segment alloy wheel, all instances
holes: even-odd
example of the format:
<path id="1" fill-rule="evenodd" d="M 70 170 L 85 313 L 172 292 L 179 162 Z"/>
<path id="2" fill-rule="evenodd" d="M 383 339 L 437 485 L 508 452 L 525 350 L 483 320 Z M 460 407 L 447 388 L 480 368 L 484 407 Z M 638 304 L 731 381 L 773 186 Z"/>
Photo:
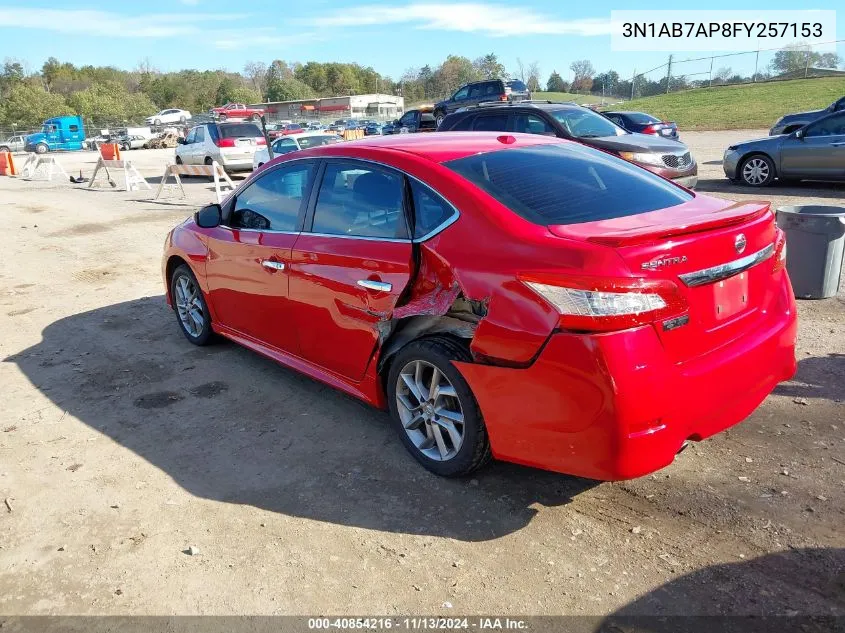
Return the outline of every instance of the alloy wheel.
<path id="1" fill-rule="evenodd" d="M 197 338 L 202 334 L 205 321 L 204 311 L 198 288 L 194 280 L 184 274 L 176 279 L 174 286 L 174 298 L 179 318 L 183 327 L 192 337 Z"/>
<path id="2" fill-rule="evenodd" d="M 743 179 L 749 184 L 754 185 L 760 185 L 768 180 L 770 173 L 770 168 L 767 162 L 761 158 L 752 158 L 744 164 L 742 172 Z"/>
<path id="3" fill-rule="evenodd" d="M 463 410 L 455 388 L 443 372 L 432 364 L 421 360 L 415 360 L 406 364 L 401 371 L 396 382 L 396 397 L 398 412 L 404 429 L 414 446 L 425 456 L 436 461 L 447 461 L 455 457 L 463 444 L 465 428 Z"/>

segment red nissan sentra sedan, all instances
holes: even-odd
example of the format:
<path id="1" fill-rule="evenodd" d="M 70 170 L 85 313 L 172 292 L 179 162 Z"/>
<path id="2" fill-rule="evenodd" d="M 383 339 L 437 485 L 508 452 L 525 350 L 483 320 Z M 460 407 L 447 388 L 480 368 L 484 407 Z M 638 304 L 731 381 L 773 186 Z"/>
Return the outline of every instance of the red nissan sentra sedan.
<path id="1" fill-rule="evenodd" d="M 767 202 L 736 203 L 695 194 L 626 161 L 582 145 L 543 136 L 488 133 L 447 133 L 431 135 L 397 135 L 309 149 L 280 157 L 253 174 L 221 205 L 206 206 L 168 235 L 163 261 L 167 298 L 188 341 L 203 346 L 217 333 L 389 412 L 404 445 L 423 466 L 444 477 L 467 474 L 492 457 L 590 478 L 611 480 L 638 477 L 670 464 L 687 440 L 701 440 L 744 420 L 776 386 L 795 372 L 796 308 L 785 267 L 785 242 Z"/>

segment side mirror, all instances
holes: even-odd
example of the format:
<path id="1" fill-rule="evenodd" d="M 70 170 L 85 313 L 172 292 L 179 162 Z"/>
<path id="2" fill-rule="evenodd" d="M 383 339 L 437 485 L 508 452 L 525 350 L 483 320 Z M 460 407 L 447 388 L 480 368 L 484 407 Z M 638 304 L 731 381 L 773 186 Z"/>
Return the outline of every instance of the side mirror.
<path id="1" fill-rule="evenodd" d="M 792 136 L 797 139 L 801 139 L 805 136 L 804 135 L 803 129 L 798 129 L 793 132 Z"/>
<path id="2" fill-rule="evenodd" d="M 176 141 L 178 145 L 179 144 L 182 145 L 186 144 L 186 139 L 184 138 L 179 137 Z"/>
<path id="3" fill-rule="evenodd" d="M 202 208 L 194 214 L 194 220 L 197 225 L 202 228 L 214 228 L 220 225 L 222 220 L 222 207 L 218 204 L 211 204 Z"/>

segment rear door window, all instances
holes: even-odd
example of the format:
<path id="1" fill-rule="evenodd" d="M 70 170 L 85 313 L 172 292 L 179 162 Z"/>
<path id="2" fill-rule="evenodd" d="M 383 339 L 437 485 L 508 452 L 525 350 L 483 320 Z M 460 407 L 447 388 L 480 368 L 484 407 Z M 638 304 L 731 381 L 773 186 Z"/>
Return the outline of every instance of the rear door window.
<path id="1" fill-rule="evenodd" d="M 443 163 L 525 219 L 540 225 L 574 224 L 629 216 L 678 205 L 693 199 L 693 195 L 644 169 L 595 149 L 572 143 L 509 149 L 474 155 Z"/>
<path id="2" fill-rule="evenodd" d="M 528 90 L 526 85 L 522 81 L 516 80 L 508 81 L 505 85 L 515 92 L 525 92 Z"/>
<path id="3" fill-rule="evenodd" d="M 549 123 L 539 116 L 534 114 L 515 114 L 514 117 L 513 131 L 516 132 L 545 135 L 556 136 L 555 130 Z"/>
<path id="4" fill-rule="evenodd" d="M 508 113 L 491 113 L 479 115 L 474 120 L 472 128 L 473 131 L 507 131 Z"/>
<path id="5" fill-rule="evenodd" d="M 414 210 L 414 238 L 418 239 L 427 235 L 444 223 L 456 213 L 449 203 L 429 188 L 416 180 L 410 179 Z"/>

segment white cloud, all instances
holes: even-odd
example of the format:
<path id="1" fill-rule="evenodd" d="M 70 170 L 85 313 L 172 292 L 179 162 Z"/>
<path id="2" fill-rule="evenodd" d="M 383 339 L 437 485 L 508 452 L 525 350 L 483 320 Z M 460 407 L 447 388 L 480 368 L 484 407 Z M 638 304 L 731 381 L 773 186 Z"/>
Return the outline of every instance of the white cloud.
<path id="1" fill-rule="evenodd" d="M 347 7 L 340 11 L 307 21 L 308 24 L 325 27 L 329 26 L 340 27 L 399 24 L 411 24 L 421 29 L 426 29 L 482 33 L 496 37 L 537 34 L 594 36 L 611 34 L 611 24 L 609 19 L 588 19 L 566 20 L 554 19 L 525 8 L 483 3 L 459 3 L 452 4 L 428 3 L 414 3 L 393 6 L 375 5 L 364 5 L 356 7 Z"/>
<path id="2" fill-rule="evenodd" d="M 93 10 L 35 9 L 15 7 L 0 7 L 0 27 L 24 28 L 98 37 L 135 38 L 163 38 L 205 32 L 197 23 L 225 22 L 242 19 L 247 16 L 240 14 L 217 14 L 203 13 L 181 14 L 155 14 L 125 15 Z"/>

